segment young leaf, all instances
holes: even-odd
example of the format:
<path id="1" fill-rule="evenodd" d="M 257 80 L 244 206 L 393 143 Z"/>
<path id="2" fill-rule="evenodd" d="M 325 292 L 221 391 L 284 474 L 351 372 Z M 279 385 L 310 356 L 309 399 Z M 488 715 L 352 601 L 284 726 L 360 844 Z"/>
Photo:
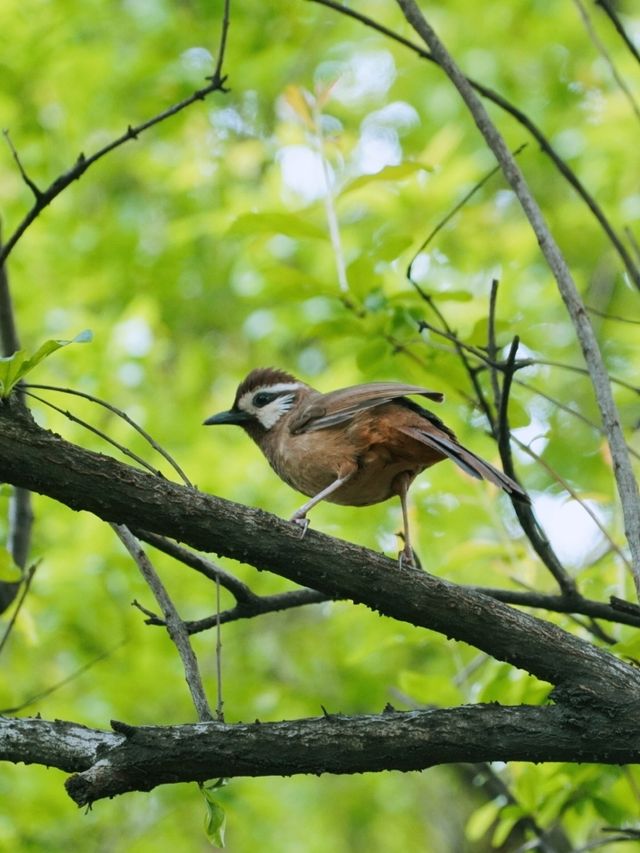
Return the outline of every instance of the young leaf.
<path id="1" fill-rule="evenodd" d="M 17 351 L 8 357 L 0 359 L 0 397 L 7 398 L 17 383 L 22 379 L 42 361 L 54 352 L 68 344 L 89 342 L 92 338 L 91 330 L 85 330 L 70 340 L 59 340 L 51 339 L 42 344 L 32 356 L 28 357 L 24 350 Z"/>
<path id="2" fill-rule="evenodd" d="M 215 797 L 213 793 L 225 785 L 227 780 L 221 778 L 215 782 L 201 785 L 200 789 L 205 800 L 206 808 L 204 826 L 206 835 L 211 845 L 220 848 L 225 848 L 226 812 Z"/>
<path id="3" fill-rule="evenodd" d="M 0 358 L 0 394 L 3 398 L 7 397 L 18 380 L 19 372 L 27 357 L 26 351 L 19 350 L 7 357 Z"/>

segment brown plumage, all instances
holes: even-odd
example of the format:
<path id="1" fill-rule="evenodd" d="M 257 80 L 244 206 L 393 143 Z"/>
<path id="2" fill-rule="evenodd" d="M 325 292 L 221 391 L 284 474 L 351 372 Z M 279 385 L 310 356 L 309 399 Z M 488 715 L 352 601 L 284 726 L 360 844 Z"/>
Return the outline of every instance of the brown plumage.
<path id="1" fill-rule="evenodd" d="M 405 544 L 402 559 L 412 562 L 406 502 L 408 488 L 419 473 L 448 457 L 471 476 L 488 480 L 518 499 L 528 501 L 528 496 L 512 479 L 460 444 L 453 433 L 436 415 L 407 398 L 409 394 L 440 402 L 443 394 L 417 386 L 393 382 L 378 382 L 354 386 L 323 394 L 283 371 L 270 368 L 260 368 L 252 371 L 238 387 L 232 408 L 208 419 L 205 424 L 237 424 L 243 427 L 258 445 L 277 474 L 289 485 L 311 498 L 291 518 L 306 529 L 308 511 L 321 500 L 343 505 L 362 506 L 378 503 L 396 495 L 400 497 L 403 512 Z"/>

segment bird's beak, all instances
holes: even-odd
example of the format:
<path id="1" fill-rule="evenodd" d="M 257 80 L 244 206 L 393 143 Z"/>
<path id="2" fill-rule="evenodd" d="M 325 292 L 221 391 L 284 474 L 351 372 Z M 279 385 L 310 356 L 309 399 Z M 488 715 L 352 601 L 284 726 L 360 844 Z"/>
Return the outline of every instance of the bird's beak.
<path id="1" fill-rule="evenodd" d="M 219 413 L 210 417 L 203 422 L 203 425 L 218 425 L 223 424 L 242 425 L 248 422 L 252 418 L 248 413 L 234 409 Z"/>

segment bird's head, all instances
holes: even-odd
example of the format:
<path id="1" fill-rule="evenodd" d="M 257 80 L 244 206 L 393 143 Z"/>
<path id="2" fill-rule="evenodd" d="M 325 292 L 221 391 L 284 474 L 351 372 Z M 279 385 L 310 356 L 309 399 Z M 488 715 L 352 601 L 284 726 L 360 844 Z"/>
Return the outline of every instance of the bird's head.
<path id="1" fill-rule="evenodd" d="M 233 405 L 230 410 L 219 413 L 204 421 L 205 425 L 231 424 L 241 426 L 256 440 L 274 427 L 280 420 L 295 404 L 299 392 L 309 387 L 286 372 L 273 368 L 259 368 L 253 370 L 241 383 L 238 387 Z"/>

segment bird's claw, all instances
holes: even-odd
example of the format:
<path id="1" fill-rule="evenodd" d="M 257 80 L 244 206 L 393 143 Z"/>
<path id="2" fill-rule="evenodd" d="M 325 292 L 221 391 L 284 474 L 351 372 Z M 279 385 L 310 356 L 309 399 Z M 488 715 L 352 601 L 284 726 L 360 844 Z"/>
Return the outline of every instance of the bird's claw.
<path id="1" fill-rule="evenodd" d="M 303 539 L 306 533 L 310 523 L 309 519 L 305 516 L 298 516 L 294 515 L 291 519 L 291 523 L 292 522 L 300 527 L 301 529 L 300 539 Z"/>
<path id="2" fill-rule="evenodd" d="M 421 564 L 416 554 L 412 551 L 408 554 L 405 550 L 401 550 L 398 556 L 398 565 L 401 570 L 406 566 L 408 568 L 421 568 Z"/>

